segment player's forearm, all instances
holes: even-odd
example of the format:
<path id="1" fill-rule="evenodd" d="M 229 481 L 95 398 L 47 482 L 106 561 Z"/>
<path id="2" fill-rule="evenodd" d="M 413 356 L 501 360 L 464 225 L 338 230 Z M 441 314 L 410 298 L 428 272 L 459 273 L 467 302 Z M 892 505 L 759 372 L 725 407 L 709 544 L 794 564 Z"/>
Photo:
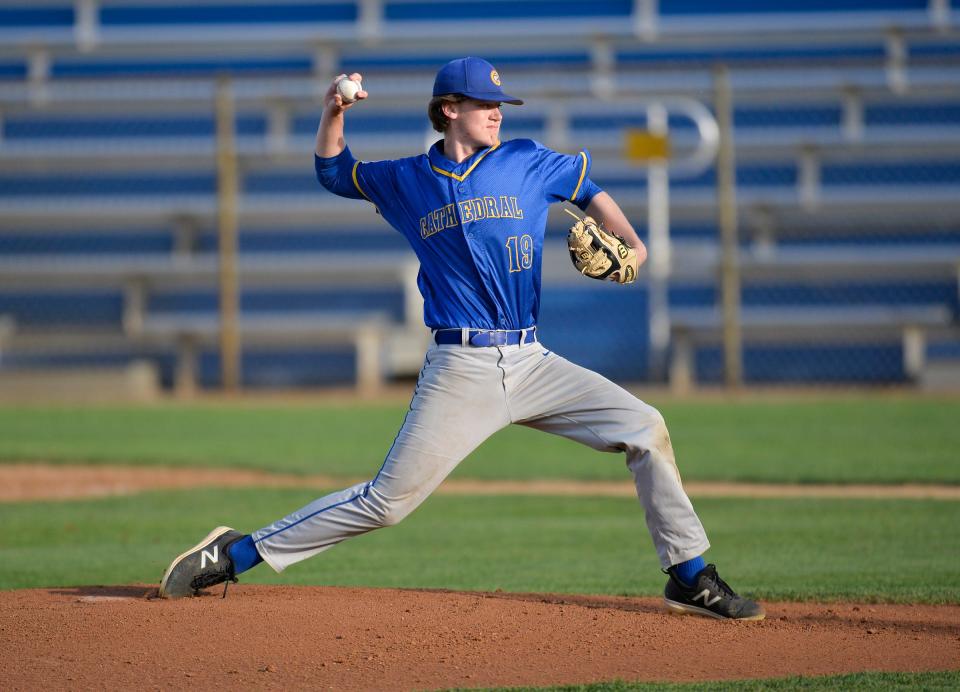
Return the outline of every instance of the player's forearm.
<path id="1" fill-rule="evenodd" d="M 344 101 L 343 96 L 337 91 L 337 86 L 342 80 L 353 81 L 359 86 L 362 82 L 362 74 L 354 73 L 348 76 L 344 74 L 340 75 L 332 81 L 323 99 L 324 107 L 323 113 L 316 137 L 315 152 L 320 158 L 329 158 L 336 157 L 344 150 L 346 145 L 344 137 L 344 112 L 358 102 L 364 100 L 369 95 L 361 87 L 350 101 Z"/>
<path id="2" fill-rule="evenodd" d="M 346 145 L 344 135 L 344 115 L 342 110 L 333 113 L 331 108 L 327 108 L 324 112 L 316 136 L 316 154 L 323 158 L 330 158 L 339 155 L 344 149 Z"/>
<path id="3" fill-rule="evenodd" d="M 639 265 L 643 264 L 648 256 L 645 246 L 618 204 L 608 193 L 601 191 L 593 197 L 586 210 L 587 214 L 603 224 L 604 228 L 622 237 L 628 245 L 636 250 Z"/>

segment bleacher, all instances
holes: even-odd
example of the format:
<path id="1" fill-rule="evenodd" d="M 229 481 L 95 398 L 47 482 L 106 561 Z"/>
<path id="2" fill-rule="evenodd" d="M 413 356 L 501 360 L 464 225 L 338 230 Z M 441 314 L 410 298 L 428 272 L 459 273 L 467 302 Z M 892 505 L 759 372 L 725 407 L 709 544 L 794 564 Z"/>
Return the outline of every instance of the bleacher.
<path id="1" fill-rule="evenodd" d="M 268 3 L 244 0 L 199 5 L 171 0 L 0 3 L 0 315 L 10 327 L 0 335 L 0 388 L 5 373 L 153 363 L 164 386 L 186 392 L 219 384 L 217 345 L 217 189 L 214 109 L 217 80 L 229 74 L 235 99 L 245 383 L 249 386 L 313 386 L 356 381 L 372 392 L 385 380 L 416 375 L 427 335 L 420 322 L 413 255 L 367 204 L 338 199 L 317 186 L 310 161 L 322 94 L 333 74 L 361 70 L 372 98 L 351 112 L 346 134 L 356 155 L 367 160 L 420 153 L 431 139 L 424 108 L 437 66 L 464 53 L 488 57 L 527 106 L 505 110 L 505 137 L 534 137 L 559 150 L 591 149 L 594 180 L 618 199 L 644 237 L 648 210 L 646 168 L 624 158 L 624 130 L 646 127 L 648 105 L 665 102 L 675 163 L 671 175 L 671 369 L 675 384 L 721 382 L 716 169 L 689 158 L 702 142 L 695 121 L 676 104 L 692 98 L 712 107 L 715 65 L 728 66 L 733 91 L 745 374 L 746 383 L 888 383 L 960 384 L 960 304 L 960 40 L 954 28 L 960 15 L 945 0 L 760 3 L 654 2 L 426 2 L 413 0 Z M 563 246 L 563 217 L 554 214 L 544 259 L 543 337 L 555 350 L 621 381 L 655 380 L 666 374 L 651 366 L 647 290 L 588 284 L 571 270 Z M 629 339 L 599 318 L 611 309 L 633 316 Z M 354 249 L 372 253 L 358 263 Z"/>

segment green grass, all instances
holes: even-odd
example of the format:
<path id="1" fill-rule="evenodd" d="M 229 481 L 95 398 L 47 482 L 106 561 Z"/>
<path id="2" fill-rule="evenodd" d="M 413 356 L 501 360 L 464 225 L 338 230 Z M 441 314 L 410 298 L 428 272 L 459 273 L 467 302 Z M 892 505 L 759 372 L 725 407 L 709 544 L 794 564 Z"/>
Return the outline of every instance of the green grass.
<path id="1" fill-rule="evenodd" d="M 611 594 L 659 594 L 664 582 L 637 502 L 629 499 L 601 498 L 434 496 L 400 526 L 359 537 L 277 575 L 264 566 L 244 576 L 247 582 Z M 960 553 L 960 503 L 898 500 L 761 500 L 703 499 L 696 504 L 715 546 L 707 554 L 736 589 L 768 599 L 951 602 L 960 601 L 960 581 L 944 577 L 956 572 L 956 555 Z M 221 522 L 249 532 L 312 500 L 311 491 L 243 489 L 153 493 L 95 501 L 0 505 L 0 588 L 156 582 L 170 559 Z"/>
<path id="2" fill-rule="evenodd" d="M 907 689 L 915 691 L 922 690 L 955 690 L 960 688 L 960 671 L 944 671 L 917 673 L 891 673 L 869 672 L 842 675 L 810 677 L 804 676 L 771 679 L 672 684 L 621 682 L 609 682 L 586 685 L 539 688 L 518 687 L 512 688 L 496 688 L 497 692 L 615 692 L 729 692 L 779 690 L 888 690 Z"/>
<path id="3" fill-rule="evenodd" d="M 0 407 L 0 460 L 23 461 L 118 463 L 247 468 L 356 477 L 372 476 L 381 462 L 407 410 L 404 405 L 365 405 L 355 403 L 316 405 L 165 405 L 141 407 Z M 960 400 L 847 395 L 794 401 L 771 399 L 671 402 L 659 406 L 667 419 L 683 476 L 690 480 L 737 480 L 775 482 L 927 482 L 960 483 Z M 625 479 L 623 456 L 598 453 L 568 441 L 513 425 L 484 443 L 455 473 L 462 478 L 534 478 Z"/>

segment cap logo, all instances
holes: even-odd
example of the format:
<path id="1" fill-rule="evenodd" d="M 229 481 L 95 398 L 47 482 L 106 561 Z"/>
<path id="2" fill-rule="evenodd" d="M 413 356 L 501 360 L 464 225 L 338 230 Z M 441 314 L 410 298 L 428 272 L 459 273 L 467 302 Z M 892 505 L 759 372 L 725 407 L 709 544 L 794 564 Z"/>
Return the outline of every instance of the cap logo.
<path id="1" fill-rule="evenodd" d="M 497 70 L 493 69 L 490 73 L 490 78 L 492 83 L 499 87 L 501 83 Z"/>

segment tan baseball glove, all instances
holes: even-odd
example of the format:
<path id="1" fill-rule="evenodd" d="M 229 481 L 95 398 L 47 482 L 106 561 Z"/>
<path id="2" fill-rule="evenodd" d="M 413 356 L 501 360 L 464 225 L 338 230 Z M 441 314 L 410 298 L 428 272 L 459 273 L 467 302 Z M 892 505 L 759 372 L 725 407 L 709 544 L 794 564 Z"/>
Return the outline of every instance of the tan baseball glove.
<path id="1" fill-rule="evenodd" d="M 638 262 L 636 251 L 632 248 L 620 237 L 603 229 L 594 219 L 588 216 L 581 218 L 568 210 L 564 210 L 576 219 L 568 234 L 567 242 L 573 264 L 580 273 L 593 279 L 615 281 L 622 284 L 631 283 L 637 278 Z"/>

